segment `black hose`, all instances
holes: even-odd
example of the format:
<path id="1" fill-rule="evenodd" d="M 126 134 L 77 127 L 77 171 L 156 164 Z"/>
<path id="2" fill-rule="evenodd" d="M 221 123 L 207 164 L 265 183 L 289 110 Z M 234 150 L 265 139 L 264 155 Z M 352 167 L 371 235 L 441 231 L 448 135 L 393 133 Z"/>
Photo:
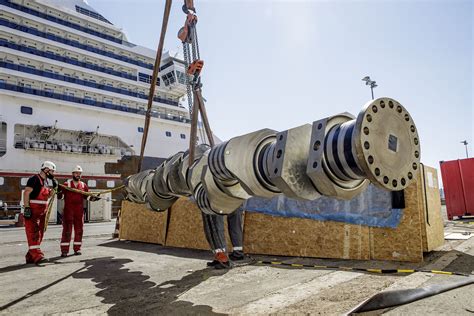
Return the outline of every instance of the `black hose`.
<path id="1" fill-rule="evenodd" d="M 454 289 L 471 284 L 474 284 L 474 277 L 468 277 L 456 280 L 452 282 L 439 284 L 430 285 L 419 288 L 382 292 L 375 295 L 348 313 L 349 315 L 357 313 L 372 311 L 392 307 L 406 304 L 428 297 L 435 295 Z"/>

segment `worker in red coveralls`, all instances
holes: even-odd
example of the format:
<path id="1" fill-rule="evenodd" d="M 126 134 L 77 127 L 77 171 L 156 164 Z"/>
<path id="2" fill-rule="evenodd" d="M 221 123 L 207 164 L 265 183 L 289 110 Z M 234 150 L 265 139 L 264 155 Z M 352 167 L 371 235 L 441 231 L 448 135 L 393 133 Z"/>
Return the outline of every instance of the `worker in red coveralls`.
<path id="1" fill-rule="evenodd" d="M 62 236 L 60 244 L 61 253 L 61 257 L 65 257 L 68 255 L 73 227 L 74 227 L 74 236 L 73 247 L 74 255 L 81 255 L 81 249 L 83 232 L 84 216 L 84 210 L 83 203 L 84 199 L 95 201 L 101 199 L 97 197 L 84 195 L 80 193 L 70 191 L 62 187 L 58 194 L 58 199 L 64 199 L 63 219 L 62 221 L 63 227 Z M 64 186 L 74 189 L 86 192 L 89 192 L 87 185 L 81 181 L 82 170 L 81 166 L 76 166 L 72 172 L 72 179 L 67 180 L 64 184 Z"/>
<path id="2" fill-rule="evenodd" d="M 40 246 L 43 236 L 47 210 L 48 208 L 48 199 L 54 195 L 54 190 L 52 190 L 46 186 L 46 179 L 48 178 L 53 181 L 53 188 L 57 187 L 57 182 L 54 178 L 54 173 L 56 169 L 56 165 L 50 161 L 46 161 L 42 163 L 40 172 L 28 179 L 23 195 L 23 200 L 25 224 L 25 230 L 29 249 L 25 257 L 26 259 L 26 263 L 33 263 L 38 264 L 48 260 L 44 256 L 43 252 L 41 251 Z"/>

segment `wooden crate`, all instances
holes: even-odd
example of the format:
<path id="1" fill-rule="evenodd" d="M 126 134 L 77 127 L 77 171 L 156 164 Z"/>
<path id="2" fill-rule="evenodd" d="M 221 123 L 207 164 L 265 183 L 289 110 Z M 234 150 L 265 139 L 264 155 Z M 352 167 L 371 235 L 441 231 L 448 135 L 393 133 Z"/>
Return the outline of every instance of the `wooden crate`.
<path id="1" fill-rule="evenodd" d="M 162 212 L 155 212 L 150 210 L 143 204 L 137 204 L 124 200 L 122 202 L 122 206 L 120 214 L 120 222 L 119 237 L 120 239 L 153 243 L 164 245 L 166 237 L 168 215 L 168 211 Z"/>
<path id="2" fill-rule="evenodd" d="M 318 221 L 309 219 L 277 217 L 258 213 L 246 212 L 244 223 L 244 252 L 258 254 L 346 259 L 407 261 L 418 262 L 423 261 L 423 253 L 443 245 L 444 236 L 436 169 L 427 166 L 423 172 L 418 173 L 417 181 L 411 184 L 405 191 L 405 210 L 397 228 L 377 228 L 331 221 Z M 195 203 L 186 198 L 181 198 L 174 204 L 169 212 L 155 213 L 140 205 L 124 202 L 122 210 L 121 238 L 125 239 L 158 243 L 176 247 L 200 249 L 209 249 L 204 233 L 201 214 Z M 227 242 L 230 248 L 229 237 L 226 230 Z"/>

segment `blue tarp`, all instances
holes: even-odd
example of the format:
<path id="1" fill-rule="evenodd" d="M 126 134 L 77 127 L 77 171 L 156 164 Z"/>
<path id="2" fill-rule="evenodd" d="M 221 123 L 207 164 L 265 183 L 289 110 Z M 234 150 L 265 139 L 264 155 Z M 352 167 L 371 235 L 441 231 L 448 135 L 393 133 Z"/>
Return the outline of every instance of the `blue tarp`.
<path id="1" fill-rule="evenodd" d="M 393 228 L 397 227 L 401 219 L 403 211 L 402 209 L 392 209 L 392 193 L 369 184 L 369 186 L 366 190 L 349 201 L 332 198 L 324 197 L 311 201 L 306 201 L 291 199 L 284 196 L 280 195 L 271 199 L 255 198 L 248 199 L 244 208 L 247 211 L 262 213 L 274 216 L 303 218 L 324 221 L 328 220 L 375 227 L 389 227 Z"/>

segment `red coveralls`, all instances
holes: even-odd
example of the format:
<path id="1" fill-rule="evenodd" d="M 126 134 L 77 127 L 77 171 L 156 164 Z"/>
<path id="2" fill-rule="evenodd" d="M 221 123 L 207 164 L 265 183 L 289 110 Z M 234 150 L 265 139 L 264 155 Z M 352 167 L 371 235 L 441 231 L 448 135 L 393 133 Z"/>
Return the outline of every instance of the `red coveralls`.
<path id="1" fill-rule="evenodd" d="M 25 228 L 29 249 L 25 257 L 27 263 L 36 263 L 45 257 L 40 249 L 40 245 L 43 238 L 44 228 L 49 195 L 51 190 L 44 186 L 44 180 L 38 175 L 36 175 L 40 181 L 42 187 L 36 199 L 32 199 L 29 201 L 32 214 L 31 218 L 25 218 Z"/>
<path id="2" fill-rule="evenodd" d="M 68 253 L 69 251 L 72 229 L 74 225 L 74 237 L 73 248 L 74 252 L 80 251 L 82 243 L 84 216 L 83 200 L 88 196 L 63 189 L 62 193 L 64 197 L 63 222 L 63 229 L 61 243 L 60 242 L 61 253 Z M 81 181 L 78 182 L 77 188 L 72 180 L 69 180 L 64 183 L 65 186 L 83 191 L 88 193 L 89 190 L 86 184 Z"/>

